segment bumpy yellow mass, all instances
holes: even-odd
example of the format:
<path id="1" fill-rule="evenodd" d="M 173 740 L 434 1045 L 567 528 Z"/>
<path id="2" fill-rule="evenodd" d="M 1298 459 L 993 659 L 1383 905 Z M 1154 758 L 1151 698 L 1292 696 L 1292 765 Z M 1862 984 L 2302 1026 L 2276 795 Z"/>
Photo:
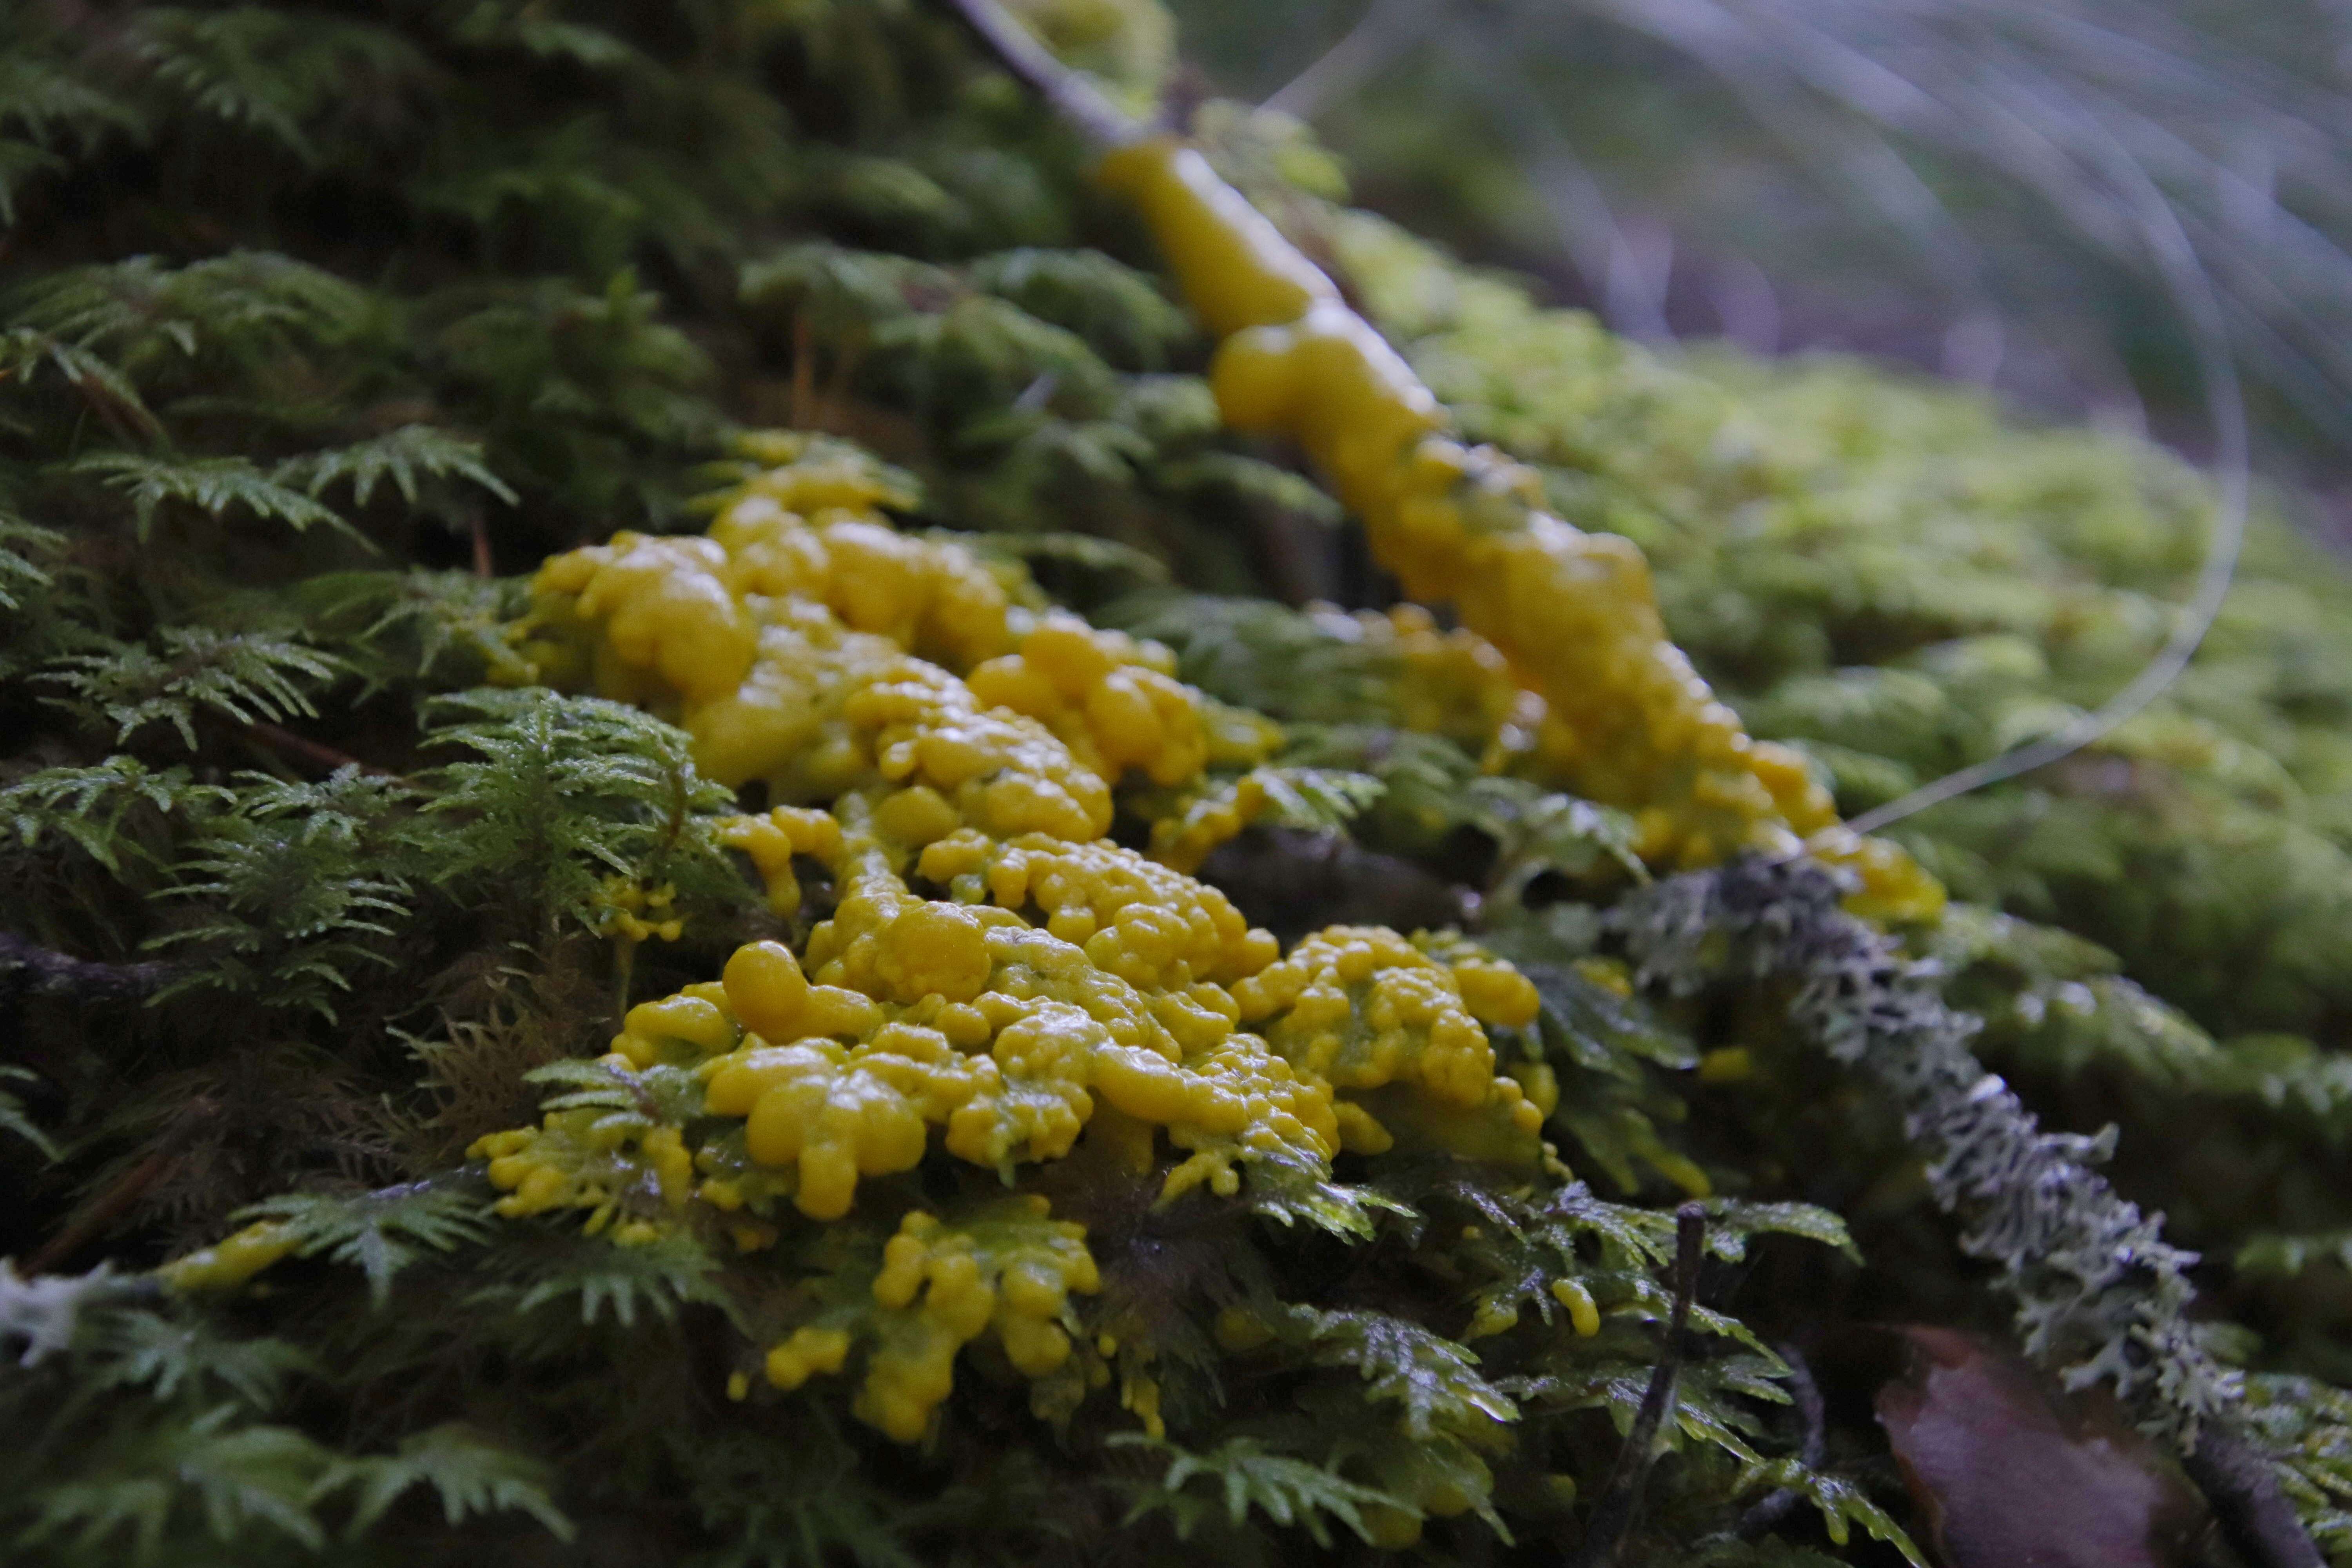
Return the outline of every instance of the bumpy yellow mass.
<path id="1" fill-rule="evenodd" d="M 789 879 L 795 856 L 824 866 L 837 899 L 800 954 L 774 941 L 739 948 L 721 978 L 632 1008 L 603 1064 L 629 1094 L 557 1103 L 538 1127 L 493 1134 L 476 1144 L 509 1215 L 573 1208 L 627 1242 L 707 1205 L 749 1249 L 772 1244 L 788 1206 L 820 1223 L 848 1215 L 865 1182 L 913 1169 L 933 1148 L 992 1170 L 1062 1158 L 1097 1126 L 1112 1156 L 1140 1173 L 1160 1163 L 1160 1139 L 1174 1153 L 1160 1184 L 1168 1200 L 1199 1187 L 1230 1196 L 1257 1164 L 1324 1173 L 1342 1145 L 1372 1152 L 1400 1144 L 1535 1168 L 1542 1111 L 1496 1064 L 1485 1026 L 1523 1027 L 1534 1018 L 1536 994 L 1522 975 L 1463 942 L 1417 946 L 1387 931 L 1334 928 L 1283 957 L 1219 892 L 1128 848 L 1028 830 L 1001 838 L 966 822 L 928 784 L 850 792 L 829 812 L 782 805 L 729 829 L 773 876 Z M 1066 1292 L 1094 1288 L 1079 1228 L 1064 1224 L 992 1251 L 911 1215 L 885 1260 L 875 1299 L 897 1315 L 877 1331 L 858 1412 L 894 1436 L 917 1437 L 949 1389 L 957 1349 L 992 1324 L 1014 1366 L 1034 1378 L 1057 1371 L 1069 1348 L 1059 1319 Z M 769 1379 L 782 1388 L 845 1365 L 851 1340 L 824 1323 L 802 1325 L 769 1354 Z M 689 1149 L 685 1131 L 716 1118 L 739 1123 Z M 913 891 L 908 878 L 949 891 L 936 900 Z"/>
<path id="2" fill-rule="evenodd" d="M 1347 611 L 1328 604 L 1310 605 L 1304 613 L 1325 637 L 1367 648 L 1387 668 L 1386 699 L 1399 726 L 1406 731 L 1444 736 L 1475 754 L 1488 773 L 1522 773 L 1536 749 L 1548 710 L 1543 698 L 1521 686 L 1501 651 L 1485 637 L 1464 627 L 1442 628 L 1429 610 L 1413 603 L 1401 603 L 1382 611 Z"/>
<path id="3" fill-rule="evenodd" d="M 960 547 L 898 537 L 876 518 L 877 472 L 815 447 L 730 491 L 704 539 L 628 536 L 549 562 L 522 648 L 550 676 L 668 712 L 695 736 L 698 763 L 731 784 L 763 779 L 779 805 L 725 823 L 720 836 L 757 867 L 779 913 L 800 908 L 802 871 L 820 868 L 834 900 L 800 951 L 772 941 L 739 948 L 719 978 L 631 1008 L 601 1066 L 615 1088 L 560 1096 L 537 1127 L 496 1133 L 475 1145 L 510 1216 L 572 1209 L 626 1243 L 681 1223 L 716 1224 L 748 1251 L 774 1246 L 786 1226 L 847 1216 L 869 1184 L 914 1169 L 934 1152 L 1006 1175 L 1096 1140 L 1114 1168 L 1160 1175 L 1161 1198 L 1239 1192 L 1254 1171 L 1322 1180 L 1340 1148 L 1439 1150 L 1536 1170 L 1543 1109 L 1496 1066 L 1486 1028 L 1528 1026 L 1536 996 L 1523 976 L 1465 943 L 1418 946 L 1388 931 L 1333 930 L 1284 956 L 1224 896 L 1175 868 L 1246 821 L 1266 791 L 1252 773 L 1211 788 L 1203 769 L 1262 758 L 1276 739 L 1175 681 L 1167 650 L 1024 606 Z M 992 1327 L 1013 1367 L 1036 1380 L 1063 1374 L 1067 1294 L 1095 1289 L 1081 1230 L 1031 1206 L 968 1222 L 907 1213 L 861 1313 L 800 1323 L 768 1352 L 766 1376 L 779 1388 L 844 1369 L 866 1346 L 858 1414 L 894 1436 L 918 1438 L 948 1393 L 960 1348 Z M 1112 783 L 1130 773 L 1192 802 L 1160 826 L 1158 859 L 1108 841 Z M 1439 688 L 1476 668 L 1477 647 L 1405 617 Z M 1150 1377 L 1137 1372 L 1125 1397 L 1150 1421 Z"/>
<path id="4" fill-rule="evenodd" d="M 717 516 L 704 537 L 647 537 L 632 532 L 550 559 L 535 577 L 533 612 L 518 630 L 519 651 L 541 679 L 644 706 L 689 731 L 698 768 L 730 787 L 763 781 L 774 800 L 819 803 L 875 781 L 927 787 L 961 820 L 996 835 L 1038 832 L 1083 842 L 1108 830 L 1113 786 L 1130 775 L 1165 788 L 1196 784 L 1212 761 L 1247 765 L 1280 740 L 1268 727 L 1213 735 L 1206 700 L 1174 679 L 1168 649 L 1018 603 L 1005 582 L 957 542 L 902 536 L 876 508 L 908 500 L 881 467 L 838 445 L 770 437 L 753 451 L 773 460 L 710 500 Z"/>
<path id="5" fill-rule="evenodd" d="M 1339 297 L 1333 286 L 1194 151 L 1164 138 L 1121 147 L 1103 162 L 1103 180 L 1139 207 L 1196 310 L 1220 339 L 1212 384 L 1227 424 L 1296 438 L 1364 522 L 1377 557 L 1416 599 L 1454 604 L 1465 626 L 1490 641 L 1545 707 L 1533 747 L 1538 771 L 1590 797 L 1634 812 L 1644 858 L 1674 866 L 1703 866 L 1744 850 L 1784 851 L 1836 822 L 1829 798 L 1791 751 L 1751 740 L 1666 637 L 1645 561 L 1628 540 L 1580 531 L 1544 510 L 1538 476 L 1494 452 L 1453 441 L 1445 411 L 1402 358 Z M 1941 887 L 1893 846 L 1869 843 L 1832 852 L 1861 876 L 1860 910 L 1888 918 L 1924 919 L 1941 908 Z"/>
<path id="6" fill-rule="evenodd" d="M 1362 1153 L 1438 1149 L 1497 1162 L 1532 1165 L 1539 1159 L 1543 1113 L 1515 1079 L 1496 1074 L 1494 1051 L 1481 1022 L 1520 1028 L 1534 1021 L 1539 1003 L 1534 986 L 1513 968 L 1470 949 L 1450 966 L 1392 930 L 1336 926 L 1299 942 L 1289 955 L 1233 987 L 1244 1021 L 1264 1021 L 1270 1046 L 1303 1076 L 1333 1086 L 1342 1147 Z"/>
<path id="7" fill-rule="evenodd" d="M 933 837 L 943 814 L 899 795 L 846 796 L 822 830 L 814 813 L 785 806 L 745 826 L 744 837 L 774 837 L 826 865 L 838 894 L 833 917 L 814 928 L 803 960 L 775 942 L 741 949 L 729 963 L 723 990 L 747 1033 L 709 1068 L 708 1111 L 746 1118 L 746 1152 L 761 1166 L 797 1168 L 795 1204 L 814 1218 L 846 1213 L 860 1178 L 909 1168 L 923 1157 L 933 1127 L 950 1153 L 992 1169 L 1066 1155 L 1100 1103 L 1168 1136 L 1174 1147 L 1323 1165 L 1339 1142 L 1328 1084 L 1295 1071 L 1255 1036 L 1236 1033 L 1241 1009 L 1225 985 L 1267 968 L 1278 952 L 1271 936 L 1250 929 L 1223 895 L 1131 851 L 1102 841 L 1073 843 L 1034 831 L 998 840 L 969 826 Z M 908 871 L 951 894 L 934 901 L 908 890 Z M 615 1048 L 639 1056 L 648 1047 L 625 1039 Z"/>
<path id="8" fill-rule="evenodd" d="M 1072 1341 L 1061 1322 L 1069 1293 L 1097 1291 L 1099 1279 L 1078 1224 L 1048 1220 L 1045 1199 L 1013 1199 L 995 1212 L 951 1227 L 926 1212 L 910 1212 L 886 1247 L 883 1266 L 872 1283 L 878 1343 L 855 1409 L 859 1415 L 900 1442 L 922 1437 L 935 1410 L 951 1390 L 953 1360 L 962 1345 L 992 1329 L 1015 1370 L 1034 1380 L 1056 1373 L 1070 1357 Z"/>

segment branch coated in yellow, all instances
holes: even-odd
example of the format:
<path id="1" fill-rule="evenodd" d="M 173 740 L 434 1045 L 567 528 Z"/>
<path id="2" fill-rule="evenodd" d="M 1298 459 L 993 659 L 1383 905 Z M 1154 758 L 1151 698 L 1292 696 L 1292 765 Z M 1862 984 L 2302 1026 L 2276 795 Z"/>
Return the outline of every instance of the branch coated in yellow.
<path id="1" fill-rule="evenodd" d="M 1376 556 L 1416 599 L 1454 605 L 1464 625 L 1499 649 L 1517 682 L 1542 701 L 1532 771 L 1580 794 L 1634 813 L 1644 858 L 1674 867 L 1701 867 L 1746 850 L 1787 851 L 1835 821 L 1831 801 L 1793 752 L 1749 738 L 1666 636 L 1645 560 L 1629 540 L 1580 531 L 1545 510 L 1538 475 L 1495 452 L 1454 441 L 1446 411 L 1400 354 L 1340 300 L 1335 288 L 1193 150 L 1165 138 L 1124 146 L 1104 159 L 1102 182 L 1135 203 L 1151 227 L 1180 285 L 1221 343 L 1212 368 L 1213 391 L 1230 426 L 1296 439 L 1364 523 Z M 1927 919 L 1942 906 L 1942 888 L 1898 849 L 1883 844 L 1832 853 L 1858 874 L 1866 910 L 1888 919 Z"/>

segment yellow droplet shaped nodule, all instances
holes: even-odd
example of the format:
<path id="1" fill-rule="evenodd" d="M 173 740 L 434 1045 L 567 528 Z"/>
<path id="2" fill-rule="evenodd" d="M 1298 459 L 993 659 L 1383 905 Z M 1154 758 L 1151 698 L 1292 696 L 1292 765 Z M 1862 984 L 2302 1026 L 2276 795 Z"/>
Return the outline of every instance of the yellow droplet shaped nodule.
<path id="1" fill-rule="evenodd" d="M 808 1012 L 809 986 L 797 958 L 787 945 L 772 940 L 742 945 L 730 956 L 722 973 L 728 1000 L 747 1030 L 771 1041 L 788 1042 L 797 1037 Z"/>

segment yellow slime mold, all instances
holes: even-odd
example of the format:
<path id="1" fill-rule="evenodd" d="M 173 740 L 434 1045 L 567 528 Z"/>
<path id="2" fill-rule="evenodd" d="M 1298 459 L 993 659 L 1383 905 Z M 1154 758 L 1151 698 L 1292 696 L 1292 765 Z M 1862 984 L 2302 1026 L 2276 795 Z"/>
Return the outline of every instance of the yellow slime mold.
<path id="1" fill-rule="evenodd" d="M 243 1228 L 215 1244 L 175 1258 L 158 1268 L 157 1273 L 166 1287 L 177 1292 L 194 1293 L 234 1289 L 294 1251 L 301 1240 L 297 1227 L 280 1221 L 261 1221 Z"/>
<path id="2" fill-rule="evenodd" d="M 1108 829 L 1112 787 L 1130 773 L 1165 788 L 1198 782 L 1214 750 L 1202 695 L 1174 679 L 1167 649 L 1015 604 L 1003 583 L 959 543 L 898 535 L 874 504 L 904 499 L 879 468 L 839 448 L 771 437 L 754 449 L 797 458 L 751 474 L 711 500 L 718 515 L 704 538 L 653 538 L 629 533 L 550 559 L 534 578 L 534 611 L 519 630 L 520 651 L 543 679 L 645 706 L 690 732 L 698 767 L 730 788 L 763 781 L 774 800 L 817 803 L 876 781 L 927 786 L 970 823 L 1000 836 L 1035 831 L 1082 843 Z M 1255 752 L 1219 761 L 1254 762 L 1279 740 L 1258 733 Z"/>
<path id="3" fill-rule="evenodd" d="M 1142 210 L 1187 296 L 1221 342 L 1212 384 L 1227 424 L 1297 440 L 1364 522 L 1376 556 L 1416 599 L 1454 604 L 1465 626 L 1487 639 L 1545 707 L 1534 747 L 1538 772 L 1587 796 L 1635 812 L 1644 858 L 1675 867 L 1703 866 L 1744 850 L 1783 851 L 1835 823 L 1832 804 L 1791 751 L 1749 739 L 1666 637 L 1645 561 L 1628 540 L 1581 531 L 1544 510 L 1537 475 L 1494 452 L 1453 441 L 1444 410 L 1406 363 L 1295 248 L 1194 151 L 1162 138 L 1120 147 L 1103 161 L 1102 180 Z M 1926 919 L 1941 908 L 1942 888 L 1893 846 L 1868 843 L 1834 854 L 1861 877 L 1860 908 L 1888 919 Z"/>
<path id="4" fill-rule="evenodd" d="M 913 1170 L 936 1152 L 1001 1174 L 1067 1155 L 1092 1125 L 1108 1157 L 1140 1177 L 1159 1169 L 1160 1199 L 1237 1193 L 1255 1172 L 1321 1183 L 1337 1152 L 1404 1146 L 1535 1168 L 1543 1111 L 1496 1064 L 1485 1027 L 1525 1027 L 1537 1004 L 1526 979 L 1457 939 L 1422 948 L 1388 931 L 1334 928 L 1287 957 L 1213 887 L 1105 837 L 1116 775 L 1194 789 L 1213 756 L 1232 762 L 1240 728 L 1171 678 L 1165 649 L 1018 606 L 960 549 L 898 537 L 864 509 L 884 496 L 873 468 L 820 453 L 822 460 L 757 473 L 725 499 L 708 538 L 657 541 L 627 534 L 548 563 L 521 647 L 541 668 L 673 714 L 695 735 L 699 763 L 730 784 L 760 779 L 787 802 L 720 827 L 765 879 L 775 911 L 798 910 L 803 870 L 822 870 L 835 902 L 799 951 L 772 940 L 740 947 L 719 978 L 631 1007 L 599 1063 L 532 1126 L 489 1134 L 473 1145 L 509 1218 L 584 1210 L 587 1228 L 626 1244 L 697 1225 L 760 1252 L 793 1226 L 841 1221 L 871 1183 Z M 960 1348 L 992 1330 L 1018 1372 L 1067 1384 L 1066 1297 L 1097 1288 L 1081 1226 L 1046 1219 L 1041 1198 L 1016 1198 L 952 1224 L 916 1210 L 888 1243 L 868 1307 L 802 1323 L 767 1353 L 765 1374 L 780 1389 L 841 1370 L 867 1344 L 858 1414 L 896 1438 L 919 1438 L 950 1390 Z M 265 1226 L 170 1266 L 182 1288 L 235 1284 L 294 1245 Z M 1460 676 L 1477 650 L 1407 616 L 1386 623 Z M 663 891 L 614 890 L 614 909 L 656 934 Z M 1148 1426 L 1156 1422 L 1156 1384 L 1138 1363 L 1122 1395 Z M 1247 775 L 1217 809 L 1229 828 L 1249 813 Z M 1190 852 L 1216 836 L 1189 817 L 1177 825 Z M 1237 754 L 1262 754 L 1266 736 L 1250 731 Z"/>

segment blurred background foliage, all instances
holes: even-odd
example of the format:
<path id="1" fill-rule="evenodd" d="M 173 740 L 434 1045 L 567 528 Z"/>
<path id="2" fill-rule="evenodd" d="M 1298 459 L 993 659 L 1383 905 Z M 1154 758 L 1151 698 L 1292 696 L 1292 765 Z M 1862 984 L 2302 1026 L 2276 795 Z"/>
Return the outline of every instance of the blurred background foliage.
<path id="1" fill-rule="evenodd" d="M 1516 267 L 1637 341 L 1724 337 L 1762 353 L 1854 350 L 1993 387 L 2025 407 L 2147 430 L 2192 452 L 2210 447 L 2195 338 L 2161 272 L 2191 258 L 2211 280 L 2220 325 L 2249 370 L 2270 466 L 2331 493 L 2341 483 L 2352 373 L 2345 327 L 2352 304 L 2352 184 L 2345 174 L 2352 16 L 2331 0 L 2222 6 L 2185 0 L 1939 0 L 1890 6 L 1856 0 L 1305 0 L 1286 5 L 1176 0 L 1187 56 L 1215 91 L 1300 116 L 1344 159 L 1360 200 L 1475 258 Z"/>

